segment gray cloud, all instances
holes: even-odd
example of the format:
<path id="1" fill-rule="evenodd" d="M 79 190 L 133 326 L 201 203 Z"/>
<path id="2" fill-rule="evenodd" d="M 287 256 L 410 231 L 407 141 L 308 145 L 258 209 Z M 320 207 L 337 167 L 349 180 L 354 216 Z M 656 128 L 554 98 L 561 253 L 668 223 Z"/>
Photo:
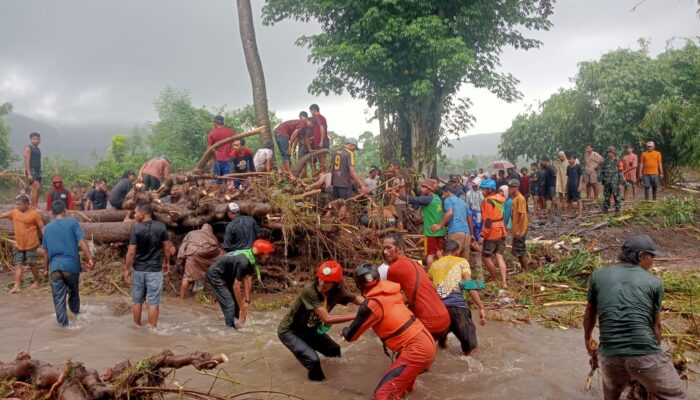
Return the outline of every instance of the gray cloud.
<path id="1" fill-rule="evenodd" d="M 102 122 L 131 124 L 154 118 L 153 101 L 165 84 L 188 90 L 197 105 L 239 107 L 253 101 L 239 37 L 235 1 L 202 0 L 198 1 L 172 0 L 101 2 L 90 0 L 23 0 L 0 2 L 0 101 L 15 102 L 17 112 L 60 125 L 70 125 Z M 638 37 L 651 38 L 653 52 L 661 51 L 670 37 L 697 35 L 696 2 L 689 0 L 647 0 L 634 12 L 629 11 L 639 0 L 561 0 L 555 10 L 554 27 L 550 32 L 533 34 L 545 43 L 542 49 L 528 52 L 507 49 L 503 55 L 503 69 L 519 77 L 525 98 L 517 104 L 505 104 L 487 92 L 466 88 L 462 92 L 472 97 L 478 121 L 472 132 L 504 130 L 517 113 L 538 99 L 543 99 L 560 86 L 566 86 L 580 60 L 593 59 L 612 48 L 635 47 Z M 317 68 L 307 63 L 307 50 L 293 45 L 297 36 L 317 32 L 317 25 L 286 22 L 271 27 L 257 26 L 257 36 L 266 75 L 270 107 L 288 119 L 312 102 L 319 102 L 329 118 L 332 129 L 352 136 L 374 126 L 366 123 L 365 105 L 344 95 L 317 99 L 307 93 L 306 89 Z M 259 17 L 263 0 L 253 1 L 254 13 Z"/>

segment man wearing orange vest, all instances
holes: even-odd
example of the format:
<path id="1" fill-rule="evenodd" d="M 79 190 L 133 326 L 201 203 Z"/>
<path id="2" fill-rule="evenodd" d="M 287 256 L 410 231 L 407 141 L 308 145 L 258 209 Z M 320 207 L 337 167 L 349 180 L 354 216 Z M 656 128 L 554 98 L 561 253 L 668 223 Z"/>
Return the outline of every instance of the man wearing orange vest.
<path id="1" fill-rule="evenodd" d="M 503 210 L 505 199 L 497 190 L 496 182 L 490 179 L 487 179 L 481 182 L 480 187 L 485 199 L 482 203 L 482 211 L 483 227 L 480 235 L 479 244 L 482 245 L 482 259 L 484 264 L 487 268 L 494 279 L 498 279 L 492 256 L 495 256 L 500 271 L 501 283 L 503 290 L 507 289 L 506 274 L 506 266 L 503 254 L 505 247 L 506 230 L 503 218 Z"/>
<path id="2" fill-rule="evenodd" d="M 356 340 L 371 327 L 386 347 L 396 353 L 396 357 L 378 384 L 374 392 L 374 399 L 400 399 L 404 397 L 405 392 L 413 390 L 418 375 L 430 367 L 436 355 L 436 344 L 427 329 L 406 306 L 398 284 L 388 281 L 380 281 L 378 269 L 369 263 L 357 267 L 355 271 L 355 283 L 366 299 L 360 306 L 356 317 L 350 326 L 343 328 L 341 334 L 344 339 L 350 342 Z"/>

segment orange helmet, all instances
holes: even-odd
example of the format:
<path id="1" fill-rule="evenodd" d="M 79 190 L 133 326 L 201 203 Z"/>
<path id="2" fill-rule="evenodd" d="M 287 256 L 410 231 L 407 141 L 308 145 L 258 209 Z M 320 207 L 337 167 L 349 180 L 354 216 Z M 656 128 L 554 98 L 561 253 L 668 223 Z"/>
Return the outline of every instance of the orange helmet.
<path id="1" fill-rule="evenodd" d="M 252 250 L 253 254 L 269 254 L 273 252 L 274 250 L 274 246 L 269 241 L 261 239 L 257 239 L 252 245 Z"/>
<path id="2" fill-rule="evenodd" d="M 318 267 L 317 272 L 317 276 L 320 280 L 328 282 L 337 283 L 341 282 L 343 278 L 343 268 L 339 263 L 334 260 L 329 260 L 324 262 Z"/>

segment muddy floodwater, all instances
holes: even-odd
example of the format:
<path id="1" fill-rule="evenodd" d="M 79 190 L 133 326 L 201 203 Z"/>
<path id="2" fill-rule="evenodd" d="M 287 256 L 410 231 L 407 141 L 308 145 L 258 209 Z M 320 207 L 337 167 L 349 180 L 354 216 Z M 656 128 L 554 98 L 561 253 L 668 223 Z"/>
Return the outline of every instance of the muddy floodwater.
<path id="1" fill-rule="evenodd" d="M 136 360 L 169 347 L 176 353 L 199 350 L 229 355 L 230 362 L 223 367 L 238 385 L 218 381 L 212 391 L 220 395 L 258 390 L 286 392 L 305 399 L 368 399 L 389 362 L 376 336 L 370 331 L 356 343 L 342 343 L 343 358 L 321 361 L 327 377 L 325 382 L 313 383 L 306 381 L 306 372 L 276 337 L 276 326 L 284 311 L 253 312 L 245 327 L 237 331 L 225 327 L 219 310 L 192 303 L 181 305 L 177 299 L 164 298 L 158 331 L 132 327 L 131 315 L 115 316 L 109 307 L 114 298 L 83 297 L 82 314 L 71 320 L 72 327 L 65 329 L 57 326 L 49 294 L 22 294 L 14 297 L 3 292 L 0 296 L 0 361 L 11 361 L 19 351 L 27 351 L 31 337 L 30 351 L 33 358 L 60 364 L 67 358 L 84 363 L 101 371 L 124 359 Z M 583 347 L 582 330 L 551 330 L 535 324 L 518 326 L 489 321 L 486 326 L 478 328 L 479 352 L 472 357 L 462 356 L 456 338 L 450 337 L 448 350 L 440 350 L 430 371 L 420 376 L 416 391 L 409 395 L 408 399 L 602 399 L 600 376 L 595 376 L 593 393 L 585 393 L 583 388 L 588 368 L 588 358 Z M 176 372 L 175 380 L 193 389 L 208 391 L 213 378 L 196 374 L 190 366 Z M 690 383 L 690 398 L 700 398 L 697 382 Z M 246 398 L 282 399 L 288 396 L 257 394 Z M 329 334 L 337 338 L 340 329 L 335 325 Z"/>

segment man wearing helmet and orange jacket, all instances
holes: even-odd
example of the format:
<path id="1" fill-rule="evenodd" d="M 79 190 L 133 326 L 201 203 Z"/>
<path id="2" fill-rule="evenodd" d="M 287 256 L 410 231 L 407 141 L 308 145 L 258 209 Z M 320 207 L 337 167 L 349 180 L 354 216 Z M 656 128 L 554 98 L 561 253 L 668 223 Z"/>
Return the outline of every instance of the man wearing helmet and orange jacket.
<path id="1" fill-rule="evenodd" d="M 380 281 L 378 269 L 369 263 L 356 267 L 355 278 L 356 285 L 367 299 L 361 305 L 353 322 L 342 330 L 341 335 L 346 341 L 354 341 L 371 327 L 382 341 L 385 347 L 396 353 L 396 357 L 376 387 L 373 399 L 403 399 L 406 391 L 413 391 L 418 374 L 425 372 L 431 365 L 436 355 L 436 344 L 431 334 L 423 324 L 405 305 L 400 285 L 390 281 Z"/>
<path id="2" fill-rule="evenodd" d="M 241 326 L 245 323 L 251 298 L 252 278 L 255 273 L 260 279 L 260 273 L 256 261 L 266 261 L 274 250 L 273 246 L 268 240 L 259 239 L 253 242 L 251 249 L 236 250 L 216 259 L 209 269 L 206 274 L 206 280 L 213 288 L 215 295 L 224 315 L 226 325 L 237 329 L 236 322 Z"/>
<path id="3" fill-rule="evenodd" d="M 484 264 L 487 268 L 494 279 L 498 279 L 498 277 L 492 257 L 494 257 L 499 266 L 502 289 L 507 289 L 506 272 L 506 266 L 503 254 L 505 249 L 506 229 L 503 215 L 505 198 L 498 192 L 496 182 L 490 179 L 482 180 L 480 187 L 485 198 L 481 206 L 483 222 L 483 226 L 480 235 L 479 242 L 482 246 L 482 259 Z"/>
<path id="4" fill-rule="evenodd" d="M 355 312 L 331 316 L 330 311 L 338 304 L 346 305 L 350 303 L 360 304 L 364 301 L 363 297 L 354 294 L 349 291 L 343 280 L 343 270 L 340 264 L 332 259 L 321 264 L 317 269 L 315 279 L 304 286 L 296 300 L 278 326 L 278 336 L 280 340 L 295 356 L 308 371 L 308 380 L 320 381 L 325 379 L 317 351 L 327 357 L 341 357 L 340 347 L 326 332 L 330 329 L 330 325 L 352 321 L 357 316 Z"/>

